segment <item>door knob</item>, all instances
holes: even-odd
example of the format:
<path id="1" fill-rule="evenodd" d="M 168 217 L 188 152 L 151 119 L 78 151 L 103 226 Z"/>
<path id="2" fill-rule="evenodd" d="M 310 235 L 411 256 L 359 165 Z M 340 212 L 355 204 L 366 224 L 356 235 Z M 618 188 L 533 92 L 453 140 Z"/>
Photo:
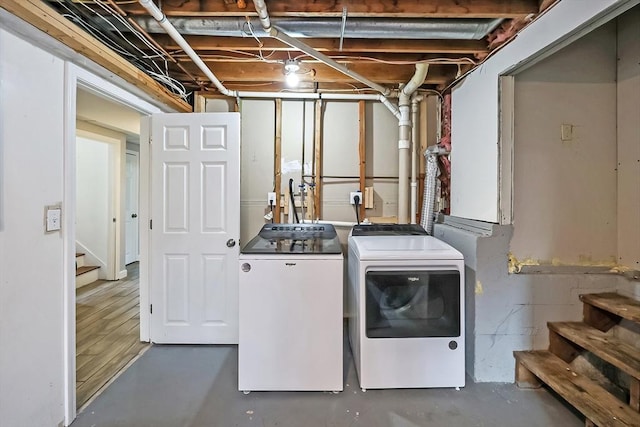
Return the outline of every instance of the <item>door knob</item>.
<path id="1" fill-rule="evenodd" d="M 134 213 L 131 215 L 131 218 L 137 218 L 138 215 Z"/>
<path id="2" fill-rule="evenodd" d="M 226 242 L 226 246 L 230 248 L 235 246 L 236 242 L 234 239 L 230 239 Z"/>

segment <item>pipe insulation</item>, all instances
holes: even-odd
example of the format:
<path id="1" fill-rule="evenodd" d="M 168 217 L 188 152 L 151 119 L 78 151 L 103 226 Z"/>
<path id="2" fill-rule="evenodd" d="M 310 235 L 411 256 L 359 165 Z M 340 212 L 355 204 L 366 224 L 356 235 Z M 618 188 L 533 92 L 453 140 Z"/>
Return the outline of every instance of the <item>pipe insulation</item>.
<path id="1" fill-rule="evenodd" d="M 398 197 L 398 212 L 397 219 L 399 224 L 404 224 L 408 223 L 409 209 L 409 155 L 411 131 L 410 100 L 411 96 L 424 81 L 427 75 L 429 66 L 423 63 L 418 63 L 413 77 L 400 90 L 398 107 L 400 112 L 399 125 L 399 140 L 398 144 L 399 154 L 399 163 L 398 176 L 399 180 Z"/>

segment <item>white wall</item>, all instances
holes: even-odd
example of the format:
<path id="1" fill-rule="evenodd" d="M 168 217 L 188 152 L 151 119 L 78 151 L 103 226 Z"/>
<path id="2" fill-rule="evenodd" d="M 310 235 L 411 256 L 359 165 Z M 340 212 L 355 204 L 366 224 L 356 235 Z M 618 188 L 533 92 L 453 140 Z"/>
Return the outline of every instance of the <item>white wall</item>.
<path id="1" fill-rule="evenodd" d="M 38 49 L 0 28 L 0 149 L 3 153 L 1 189 L 2 223 L 0 230 L 0 417 L 5 426 L 43 427 L 58 426 L 63 420 L 63 241 L 60 232 L 44 234 L 44 206 L 61 203 L 63 196 L 63 160 L 64 62 L 48 52 Z"/>
<path id="2" fill-rule="evenodd" d="M 97 124 L 101 126 L 127 135 L 133 138 L 138 138 L 140 133 L 140 113 L 133 109 L 104 98 L 85 89 L 80 89 L 77 93 L 77 118 L 86 122 Z"/>
<path id="3" fill-rule="evenodd" d="M 617 46 L 619 55 L 617 78 L 617 111 L 618 119 L 617 123 L 618 139 L 617 153 L 618 165 L 618 192 L 621 196 L 617 198 L 618 246 L 618 263 L 640 271 L 640 193 L 639 189 L 640 185 L 640 5 L 622 16 L 618 21 L 618 37 Z"/>
<path id="4" fill-rule="evenodd" d="M 613 8 L 626 8 L 638 3 L 638 0 L 563 0 L 518 35 L 516 39 L 495 54 L 470 74 L 452 90 L 452 164 L 451 215 L 491 222 L 499 222 L 499 191 L 498 187 L 499 171 L 498 129 L 499 125 L 499 76 L 509 72 L 516 66 L 539 57 L 543 54 L 549 54 L 561 47 L 561 41 L 572 37 L 578 38 L 595 16 L 601 16 Z"/>
<path id="5" fill-rule="evenodd" d="M 617 248 L 616 190 L 616 25 L 613 21 L 515 76 L 514 189 L 514 231 L 510 250 L 518 260 L 533 259 L 540 263 L 555 264 L 590 265 L 615 264 Z M 573 135 L 570 141 L 561 141 L 561 128 L 563 124 L 571 126 Z"/>
<path id="6" fill-rule="evenodd" d="M 357 101 L 324 101 L 322 126 L 323 158 L 322 219 L 327 220 L 356 222 L 354 207 L 349 202 L 349 192 L 359 189 L 359 107 Z M 266 199 L 268 192 L 273 191 L 275 116 L 275 100 L 242 100 L 241 106 L 242 122 L 241 193 L 241 244 L 245 245 L 258 231 L 265 222 L 263 217 L 268 210 Z M 392 216 L 397 214 L 397 180 L 398 170 L 398 152 L 397 145 L 398 131 L 397 120 L 382 104 L 375 102 L 366 102 L 365 109 L 367 156 L 366 175 L 381 177 L 367 180 L 367 186 L 374 186 L 374 208 L 366 211 L 366 216 Z M 304 166 L 306 176 L 312 173 L 315 112 L 314 101 L 282 100 L 282 159 L 281 194 L 288 194 L 288 180 L 294 178 L 294 192 L 298 193 Z M 343 229 L 340 238 L 346 237 Z M 305 182 L 311 182 L 311 177 L 307 177 Z"/>

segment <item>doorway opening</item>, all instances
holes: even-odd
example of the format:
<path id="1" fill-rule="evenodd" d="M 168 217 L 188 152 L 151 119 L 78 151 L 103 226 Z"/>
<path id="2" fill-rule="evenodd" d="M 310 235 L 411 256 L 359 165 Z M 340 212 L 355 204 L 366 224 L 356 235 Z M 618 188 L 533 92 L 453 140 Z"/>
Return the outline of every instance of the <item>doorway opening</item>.
<path id="1" fill-rule="evenodd" d="M 150 344 L 141 341 L 140 321 L 139 230 L 138 224 L 139 169 L 140 112 L 108 99 L 101 94 L 79 87 L 76 94 L 75 183 L 76 194 L 75 225 L 76 272 L 75 293 L 75 363 L 76 409 L 83 407 Z"/>

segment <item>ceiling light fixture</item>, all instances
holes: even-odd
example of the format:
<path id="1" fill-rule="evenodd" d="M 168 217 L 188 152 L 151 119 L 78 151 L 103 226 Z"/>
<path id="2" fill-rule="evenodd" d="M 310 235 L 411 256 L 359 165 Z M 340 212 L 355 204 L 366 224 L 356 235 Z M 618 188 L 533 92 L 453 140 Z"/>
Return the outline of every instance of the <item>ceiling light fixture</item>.
<path id="1" fill-rule="evenodd" d="M 284 64 L 284 70 L 285 78 L 286 82 L 289 87 L 296 87 L 300 81 L 299 76 L 297 73 L 300 69 L 299 61 L 295 59 L 287 59 Z"/>

